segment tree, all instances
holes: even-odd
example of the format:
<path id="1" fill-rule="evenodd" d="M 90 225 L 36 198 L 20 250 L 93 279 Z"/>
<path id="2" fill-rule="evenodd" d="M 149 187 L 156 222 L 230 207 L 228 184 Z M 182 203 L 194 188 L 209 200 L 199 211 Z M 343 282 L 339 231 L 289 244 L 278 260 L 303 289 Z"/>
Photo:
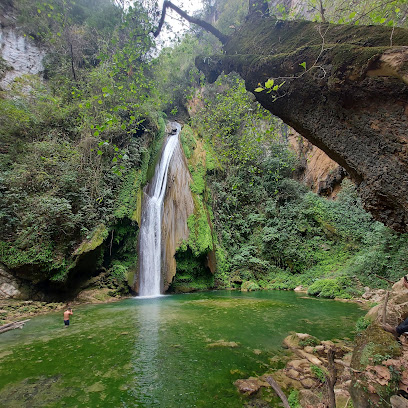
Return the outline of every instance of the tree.
<path id="1" fill-rule="evenodd" d="M 334 160 L 344 167 L 358 186 L 364 205 L 376 218 L 398 231 L 408 231 L 408 169 L 406 148 L 408 129 L 406 110 L 408 103 L 408 78 L 405 73 L 408 67 L 408 50 L 404 47 L 408 42 L 408 30 L 394 27 L 337 25 L 304 21 L 282 21 L 266 15 L 264 2 L 249 1 L 251 6 L 247 20 L 236 33 L 226 38 L 221 34 L 216 34 L 223 44 L 224 55 L 196 57 L 196 66 L 204 72 L 211 83 L 223 72 L 228 73 L 234 71 L 240 74 L 245 81 L 247 90 L 253 92 L 260 103 L 267 109 L 324 151 Z M 182 16 L 206 29 L 206 25 L 187 16 L 183 12 Z M 163 11 L 168 7 L 175 9 L 170 2 L 164 2 Z"/>

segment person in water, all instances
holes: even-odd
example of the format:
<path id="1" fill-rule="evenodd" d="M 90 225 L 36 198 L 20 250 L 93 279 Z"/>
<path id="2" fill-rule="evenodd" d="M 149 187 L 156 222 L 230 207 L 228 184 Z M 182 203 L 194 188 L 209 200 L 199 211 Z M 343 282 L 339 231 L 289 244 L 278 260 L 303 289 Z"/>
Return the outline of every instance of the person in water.
<path id="1" fill-rule="evenodd" d="M 395 335 L 396 338 L 400 337 L 403 333 L 408 333 L 408 317 L 396 327 L 392 327 L 392 326 L 388 324 L 384 324 L 383 327 L 386 331 L 390 332 Z M 403 281 L 403 285 L 407 290 L 408 288 L 408 277 L 404 275 Z"/>
<path id="2" fill-rule="evenodd" d="M 64 323 L 66 327 L 69 326 L 70 320 L 70 315 L 74 315 L 73 314 L 72 308 L 66 308 L 68 309 L 64 311 Z"/>

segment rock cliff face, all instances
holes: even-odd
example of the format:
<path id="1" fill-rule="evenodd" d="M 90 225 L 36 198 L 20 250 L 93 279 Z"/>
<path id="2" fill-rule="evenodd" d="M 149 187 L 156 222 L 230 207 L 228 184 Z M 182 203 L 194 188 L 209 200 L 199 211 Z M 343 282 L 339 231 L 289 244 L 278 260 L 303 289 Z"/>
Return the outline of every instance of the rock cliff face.
<path id="1" fill-rule="evenodd" d="M 273 18 L 256 18 L 252 17 L 234 34 L 224 46 L 224 54 L 209 57 L 197 57 L 196 64 L 212 82 L 223 71 L 227 73 L 235 71 L 244 78 L 248 90 L 254 92 L 257 99 L 264 107 L 280 118 L 342 166 L 358 186 L 364 206 L 378 219 L 396 230 L 408 231 L 408 85 L 408 30 L 396 28 L 392 34 L 392 46 L 390 46 L 391 29 L 377 26 L 346 26 L 316 23 L 304 21 L 278 21 Z M 276 91 L 270 93 L 253 91 L 272 77 L 276 84 L 284 84 Z"/>
<path id="2" fill-rule="evenodd" d="M 0 87 L 5 89 L 9 88 L 11 84 L 16 78 L 26 74 L 37 74 L 43 70 L 43 66 L 42 62 L 45 52 L 34 45 L 26 38 L 20 35 L 11 27 L 4 28 L 0 26 L 0 56 L 4 59 L 3 67 L 0 65 Z"/>
<path id="3" fill-rule="evenodd" d="M 192 194 L 190 188 L 191 178 L 185 157 L 179 144 L 173 154 L 168 173 L 168 181 L 166 195 L 163 203 L 164 207 L 162 222 L 162 272 L 165 292 L 176 273 L 176 264 L 175 255 L 176 251 L 182 242 L 188 240 L 189 232 L 187 221 L 188 217 L 194 212 L 194 204 Z"/>
<path id="4" fill-rule="evenodd" d="M 299 160 L 299 165 L 296 172 L 296 178 L 303 183 L 310 187 L 316 193 L 331 198 L 335 198 L 340 189 L 340 185 L 342 181 L 347 175 L 346 171 L 337 163 L 334 161 L 321 150 L 299 134 L 293 130 L 291 130 L 288 137 L 289 146 L 293 149 Z"/>

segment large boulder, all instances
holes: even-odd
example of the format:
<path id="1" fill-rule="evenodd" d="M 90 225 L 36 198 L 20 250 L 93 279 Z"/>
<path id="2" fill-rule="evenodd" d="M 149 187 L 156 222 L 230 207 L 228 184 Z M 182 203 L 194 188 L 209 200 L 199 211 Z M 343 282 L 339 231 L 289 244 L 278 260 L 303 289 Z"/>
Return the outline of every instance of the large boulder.
<path id="1" fill-rule="evenodd" d="M 21 298 L 21 292 L 19 288 L 19 284 L 15 277 L 9 273 L 5 266 L 0 264 L 0 299 Z"/>

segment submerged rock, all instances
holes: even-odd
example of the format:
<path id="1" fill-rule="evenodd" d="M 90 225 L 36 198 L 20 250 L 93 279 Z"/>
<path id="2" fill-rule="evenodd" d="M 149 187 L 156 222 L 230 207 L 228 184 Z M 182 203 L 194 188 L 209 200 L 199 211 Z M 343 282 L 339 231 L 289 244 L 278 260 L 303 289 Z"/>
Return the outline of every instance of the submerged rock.
<path id="1" fill-rule="evenodd" d="M 219 340 L 219 341 L 212 343 L 208 344 L 207 347 L 210 348 L 222 347 L 233 348 L 239 347 L 239 343 L 233 342 L 234 341 L 228 342 L 223 340 Z"/>
<path id="2" fill-rule="evenodd" d="M 251 377 L 247 379 L 238 379 L 238 380 L 234 382 L 234 384 L 237 388 L 239 392 L 244 393 L 248 395 L 251 395 L 255 393 L 262 387 L 270 387 L 270 385 L 266 382 L 261 380 L 261 379 L 253 377 Z"/>

